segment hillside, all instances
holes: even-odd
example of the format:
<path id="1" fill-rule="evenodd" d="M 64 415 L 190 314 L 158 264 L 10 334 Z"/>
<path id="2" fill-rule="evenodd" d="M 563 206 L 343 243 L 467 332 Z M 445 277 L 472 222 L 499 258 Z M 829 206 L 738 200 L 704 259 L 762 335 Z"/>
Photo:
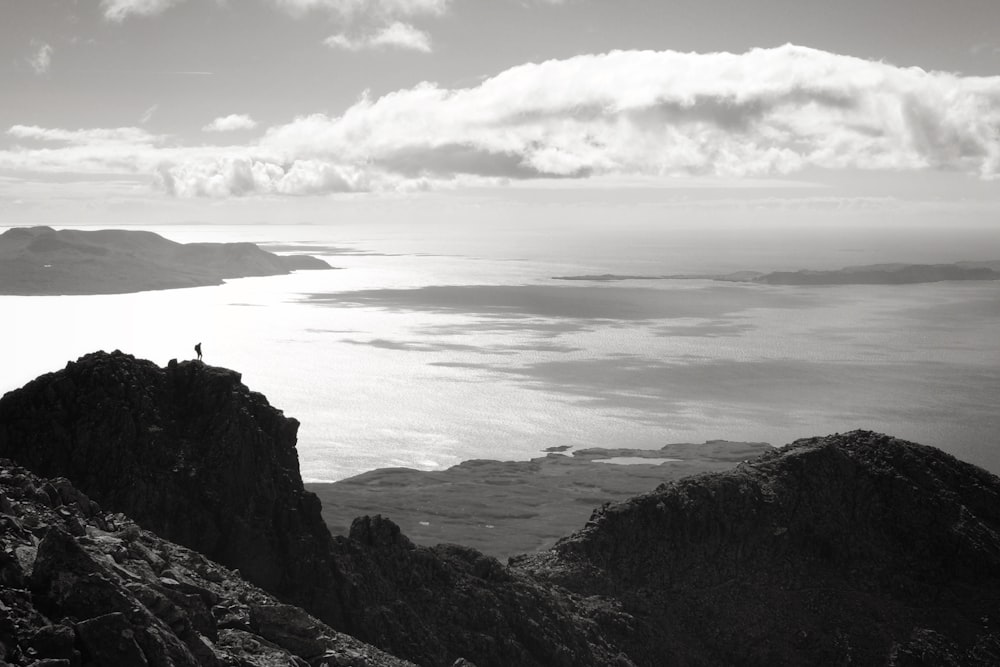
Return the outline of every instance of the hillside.
<path id="1" fill-rule="evenodd" d="M 267 252 L 250 243 L 176 243 L 151 232 L 124 230 L 89 231 L 43 227 L 17 227 L 0 234 L 0 294 L 19 295 L 112 294 L 221 284 L 225 279 L 286 274 L 299 269 L 331 269 L 327 262 L 304 255 L 282 256 Z"/>

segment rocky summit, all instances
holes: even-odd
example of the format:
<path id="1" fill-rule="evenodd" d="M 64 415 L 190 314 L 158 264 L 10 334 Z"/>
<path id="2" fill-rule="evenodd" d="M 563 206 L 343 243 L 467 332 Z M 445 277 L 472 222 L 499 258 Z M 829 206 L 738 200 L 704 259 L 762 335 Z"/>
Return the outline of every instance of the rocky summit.
<path id="1" fill-rule="evenodd" d="M 323 523 L 318 500 L 302 488 L 295 449 L 296 423 L 243 385 L 238 373 L 192 361 L 159 366 L 118 352 L 91 354 L 0 398 L 0 455 L 15 461 L 0 468 L 4 551 L 0 635 L 10 662 L 26 665 L 36 658 L 79 664 L 296 664 L 349 647 L 359 662 L 328 663 L 508 666 L 579 665 L 1000 665 L 1000 479 L 940 451 L 864 430 L 800 441 L 719 472 L 674 480 L 646 494 L 597 509 L 585 526 L 543 553 L 514 557 L 505 563 L 458 545 L 417 546 L 389 519 L 377 515 L 356 518 L 347 535 L 331 536 Z M 100 663 L 90 631 L 123 638 L 114 648 L 136 662 Z M 237 644 L 281 649 L 292 654 L 266 663 L 252 654 L 231 663 L 224 651 Z M 250 620 L 233 628 L 220 626 L 221 605 Z M 313 635 L 329 637 L 329 646 L 303 645 Z M 189 615 L 190 628 L 171 610 L 157 596 Z"/>

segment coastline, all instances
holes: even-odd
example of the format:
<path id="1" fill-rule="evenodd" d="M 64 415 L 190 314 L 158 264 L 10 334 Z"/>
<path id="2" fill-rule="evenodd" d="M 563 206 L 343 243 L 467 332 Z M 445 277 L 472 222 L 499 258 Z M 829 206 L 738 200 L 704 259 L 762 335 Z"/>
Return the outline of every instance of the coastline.
<path id="1" fill-rule="evenodd" d="M 652 491 L 661 484 L 701 473 L 720 472 L 774 448 L 767 443 L 714 440 L 700 444 L 675 442 L 659 449 L 589 448 L 563 453 L 564 447 L 551 448 L 545 455 L 527 461 L 469 460 L 441 471 L 423 471 L 407 468 L 381 468 L 333 483 L 306 483 L 305 488 L 321 497 L 324 519 L 332 534 L 347 534 L 355 517 L 380 514 L 392 520 L 416 544 L 431 546 L 440 543 L 460 543 L 502 560 L 517 554 L 540 552 L 553 546 L 559 539 L 583 527 L 595 509 L 608 502 L 615 502 Z M 603 461 L 621 458 L 648 459 L 650 463 L 608 463 Z"/>

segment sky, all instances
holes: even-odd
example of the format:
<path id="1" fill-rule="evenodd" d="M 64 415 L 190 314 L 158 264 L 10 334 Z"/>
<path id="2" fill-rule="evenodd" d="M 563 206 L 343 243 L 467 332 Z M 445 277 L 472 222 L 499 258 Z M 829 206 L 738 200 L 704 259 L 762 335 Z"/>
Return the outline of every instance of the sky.
<path id="1" fill-rule="evenodd" d="M 843 220 L 870 220 L 872 209 L 920 224 L 997 225 L 1000 200 L 1000 2 L 992 0 L 316 0 L 0 0 L 0 224 L 325 221 L 339 217 L 410 216 L 416 221 L 483 212 L 491 220 L 516 211 L 541 216 L 584 202 L 628 216 L 661 209 L 733 211 L 762 220 L 778 208 L 798 219 L 804 207 L 844 210 Z"/>

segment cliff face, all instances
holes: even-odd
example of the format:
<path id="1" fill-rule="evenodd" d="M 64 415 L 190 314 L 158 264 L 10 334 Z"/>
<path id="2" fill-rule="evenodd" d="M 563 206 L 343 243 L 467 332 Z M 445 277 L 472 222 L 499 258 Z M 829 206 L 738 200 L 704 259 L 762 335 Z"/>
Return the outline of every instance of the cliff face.
<path id="1" fill-rule="evenodd" d="M 147 529 L 240 571 L 251 581 L 283 598 L 308 607 L 332 622 L 339 621 L 333 571 L 329 566 L 330 536 L 321 518 L 319 501 L 302 487 L 295 444 L 298 422 L 288 418 L 242 384 L 238 373 L 193 361 L 173 363 L 163 370 L 154 364 L 117 352 L 89 354 L 58 372 L 41 377 L 0 400 L 0 452 L 44 477 L 65 476 L 103 505 L 126 513 Z M 317 585 L 328 592 L 316 596 Z"/>
<path id="2" fill-rule="evenodd" d="M 867 432 L 800 441 L 720 473 L 684 478 L 622 503 L 601 507 L 584 528 L 543 554 L 515 558 L 506 566 L 471 549 L 452 545 L 417 547 L 390 521 L 377 516 L 357 518 L 347 536 L 331 537 L 322 522 L 317 500 L 302 489 L 294 446 L 297 424 L 240 383 L 239 374 L 194 362 L 172 363 L 165 369 L 117 352 L 87 356 L 0 399 L 0 453 L 46 476 L 64 476 L 108 509 L 128 512 L 143 526 L 199 550 L 341 630 L 418 664 L 448 667 L 461 657 L 484 666 L 883 664 L 888 665 L 1000 665 L 1000 479 L 934 449 Z"/>
<path id="3" fill-rule="evenodd" d="M 297 608 L 285 605 L 204 556 L 163 540 L 142 529 L 121 514 L 110 515 L 64 479 L 41 479 L 6 460 L 0 460 L 0 665 L 62 667 L 259 667 L 320 665 L 348 667 L 407 667 L 412 665 L 337 632 Z"/>
<path id="4" fill-rule="evenodd" d="M 583 595 L 602 596 L 620 602 L 631 621 L 607 629 L 638 664 L 656 665 L 665 655 L 686 664 L 1000 664 L 1000 620 L 995 612 L 1000 601 L 1000 479 L 938 450 L 862 431 L 801 441 L 740 465 L 731 472 L 686 478 L 629 501 L 600 509 L 584 529 L 560 542 L 550 554 L 520 559 L 518 568 Z"/>

